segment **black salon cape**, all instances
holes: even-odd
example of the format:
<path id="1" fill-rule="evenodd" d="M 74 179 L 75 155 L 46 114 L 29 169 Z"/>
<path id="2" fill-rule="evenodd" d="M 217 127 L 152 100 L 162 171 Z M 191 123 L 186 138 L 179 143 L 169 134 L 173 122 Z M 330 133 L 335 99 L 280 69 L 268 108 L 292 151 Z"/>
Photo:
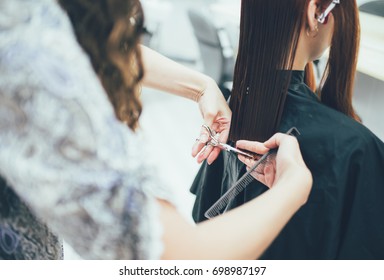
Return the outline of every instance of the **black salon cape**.
<path id="1" fill-rule="evenodd" d="M 315 95 L 303 82 L 304 73 L 300 71 L 293 71 L 282 120 L 280 131 L 285 132 L 293 126 L 297 127 L 301 134 L 298 138 L 304 160 L 312 173 L 314 181 L 312 190 L 308 201 L 292 218 L 266 252 L 262 255 L 261 259 L 293 259 L 297 260 L 314 259 L 384 259 L 384 143 L 364 126 L 348 117 L 320 103 Z M 204 213 L 245 171 L 244 165 L 232 154 L 223 151 L 219 157 L 210 167 L 204 162 L 191 187 L 191 192 L 197 195 L 193 211 L 193 217 L 196 222 L 205 221 Z M 237 196 L 231 208 L 235 207 L 256 197 L 268 189 L 260 183 L 254 180 L 245 190 Z M 254 213 L 254 219 L 261 217 L 264 213 Z"/>

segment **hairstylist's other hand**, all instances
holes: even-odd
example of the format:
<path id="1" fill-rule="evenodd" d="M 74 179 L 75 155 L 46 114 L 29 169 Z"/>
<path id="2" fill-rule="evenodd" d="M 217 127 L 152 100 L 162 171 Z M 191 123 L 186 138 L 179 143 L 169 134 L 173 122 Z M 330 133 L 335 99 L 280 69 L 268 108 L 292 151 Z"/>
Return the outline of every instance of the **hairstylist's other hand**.
<path id="1" fill-rule="evenodd" d="M 255 178 L 270 188 L 276 185 L 282 185 L 284 184 L 297 187 L 305 197 L 305 201 L 307 200 L 312 184 L 312 177 L 311 173 L 305 164 L 301 154 L 298 142 L 295 137 L 280 133 L 277 133 L 267 141 L 263 143 L 241 140 L 237 142 L 237 147 L 241 149 L 248 150 L 255 153 L 264 154 L 270 150 L 278 147 L 278 151 L 276 157 L 276 161 L 271 164 L 265 166 L 263 174 L 259 173 L 251 173 Z M 255 161 L 240 155 L 239 158 L 249 168 L 254 165 Z"/>
<path id="2" fill-rule="evenodd" d="M 212 130 L 219 134 L 218 140 L 223 143 L 226 143 L 228 138 L 232 113 L 222 93 L 213 79 L 210 79 L 204 93 L 200 98 L 198 102 L 201 113 L 202 113 L 205 124 L 209 126 Z M 211 146 L 206 144 L 209 139 L 209 135 L 206 129 L 202 128 L 198 139 L 193 146 L 192 151 L 192 156 L 197 157 L 197 161 L 200 163 L 207 159 L 208 164 L 211 164 L 218 156 L 221 150 L 220 148 Z"/>

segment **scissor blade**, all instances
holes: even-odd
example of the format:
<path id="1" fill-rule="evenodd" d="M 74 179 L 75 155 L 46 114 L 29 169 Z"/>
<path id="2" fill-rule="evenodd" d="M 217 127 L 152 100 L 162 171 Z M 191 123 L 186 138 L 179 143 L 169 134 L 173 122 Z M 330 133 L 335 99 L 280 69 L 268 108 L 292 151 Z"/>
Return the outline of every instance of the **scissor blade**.
<path id="1" fill-rule="evenodd" d="M 254 158 L 255 156 L 255 155 L 245 152 L 239 149 L 233 147 L 227 144 L 220 143 L 220 145 L 219 145 L 221 148 L 226 150 L 227 151 L 232 152 L 243 155 L 244 156 L 251 158 Z"/>

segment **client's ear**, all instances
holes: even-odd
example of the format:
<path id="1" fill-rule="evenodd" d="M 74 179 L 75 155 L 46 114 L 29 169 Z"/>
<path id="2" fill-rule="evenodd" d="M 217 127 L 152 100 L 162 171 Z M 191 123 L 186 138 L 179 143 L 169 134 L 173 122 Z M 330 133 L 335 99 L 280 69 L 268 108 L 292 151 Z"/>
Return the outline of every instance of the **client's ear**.
<path id="1" fill-rule="evenodd" d="M 307 14 L 307 22 L 309 30 L 310 31 L 316 31 L 318 28 L 317 13 L 319 12 L 320 2 L 319 0 L 310 0 L 308 5 Z"/>

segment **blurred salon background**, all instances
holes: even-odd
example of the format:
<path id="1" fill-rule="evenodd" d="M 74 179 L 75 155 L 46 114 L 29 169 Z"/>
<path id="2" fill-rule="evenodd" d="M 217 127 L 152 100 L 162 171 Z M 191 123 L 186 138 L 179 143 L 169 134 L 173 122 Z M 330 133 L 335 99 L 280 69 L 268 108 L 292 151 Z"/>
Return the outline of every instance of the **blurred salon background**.
<path id="1" fill-rule="evenodd" d="M 239 34 L 240 0 L 141 0 L 144 9 L 147 32 L 143 39 L 143 44 L 180 63 L 203 72 L 215 79 L 225 94 L 230 90 Z M 181 212 L 192 221 L 190 216 L 194 197 L 189 192 L 189 188 L 198 170 L 199 166 L 191 155 L 191 148 L 199 132 L 203 121 L 196 103 L 165 93 L 143 88 L 142 95 L 144 109 L 141 121 L 142 130 L 146 137 L 146 145 L 150 155 L 150 160 L 156 165 L 158 174 L 163 181 L 173 189 Z M 354 104 L 365 125 L 384 141 L 384 0 L 378 1 L 357 0 L 359 6 L 362 31 L 358 69 L 355 86 Z M 324 59 L 320 59 L 317 65 L 319 77 L 324 67 Z M 75 259 L 76 255 L 68 248 L 65 259 Z"/>

